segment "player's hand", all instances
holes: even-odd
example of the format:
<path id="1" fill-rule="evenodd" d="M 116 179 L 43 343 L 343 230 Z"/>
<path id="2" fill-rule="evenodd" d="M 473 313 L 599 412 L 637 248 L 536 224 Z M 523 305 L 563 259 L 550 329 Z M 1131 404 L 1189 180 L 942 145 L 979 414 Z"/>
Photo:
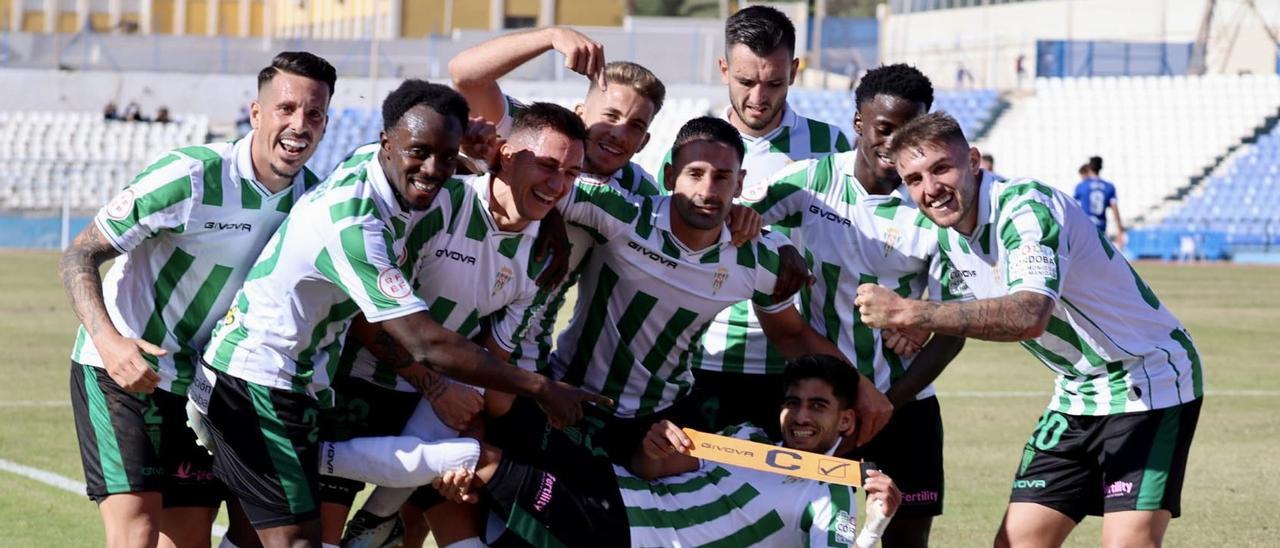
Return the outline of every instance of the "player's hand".
<path id="1" fill-rule="evenodd" d="M 662 460 L 675 454 L 687 454 L 694 447 L 691 439 L 677 426 L 669 420 L 662 420 L 652 425 L 642 443 L 642 449 L 647 457 L 654 460 Z"/>
<path id="2" fill-rule="evenodd" d="M 548 380 L 543 391 L 535 399 L 539 406 L 547 416 L 550 424 L 557 429 L 562 429 L 579 421 L 583 416 L 583 404 L 591 404 L 609 407 L 613 407 L 613 401 L 606 397 L 557 381 Z"/>
<path id="3" fill-rule="evenodd" d="M 781 302 L 790 298 L 797 292 L 804 287 L 813 285 L 816 281 L 803 257 L 794 245 L 785 245 L 778 248 L 779 263 L 778 272 L 775 284 L 775 291 L 772 296 L 775 302 Z"/>
<path id="4" fill-rule="evenodd" d="M 760 235 L 763 224 L 761 215 L 752 208 L 736 204 L 732 204 L 726 223 L 731 231 L 731 243 L 736 247 L 740 247 Z"/>
<path id="5" fill-rule="evenodd" d="M 867 494 L 867 504 L 874 500 L 882 501 L 884 516 L 889 517 L 894 515 L 901 504 L 901 492 L 891 478 L 878 470 L 868 470 L 863 487 Z"/>
<path id="6" fill-rule="evenodd" d="M 136 339 L 117 336 L 106 336 L 94 341 L 109 376 L 124 390 L 134 393 L 152 393 L 161 379 L 157 372 L 151 368 L 150 363 L 143 357 L 142 352 L 154 356 L 163 356 L 167 354 L 166 350 L 142 339 Z"/>
<path id="7" fill-rule="evenodd" d="M 428 401 L 437 416 L 446 426 L 459 431 L 466 429 L 473 419 L 484 407 L 484 399 L 480 392 L 465 384 L 449 381 L 442 378 L 440 382 L 445 382 L 449 385 L 433 397 L 427 397 Z"/>
<path id="8" fill-rule="evenodd" d="M 535 261 L 549 261 L 536 279 L 536 283 L 540 288 L 548 290 L 553 288 L 561 282 L 568 273 L 570 251 L 571 245 L 569 241 L 562 216 L 559 210 L 552 208 L 540 222 L 537 236 L 533 245 L 533 252 Z"/>
<path id="9" fill-rule="evenodd" d="M 1118 230 L 1116 234 L 1114 241 L 1114 247 L 1118 250 L 1123 251 L 1126 245 L 1127 239 L 1126 232 L 1123 230 Z"/>
<path id="10" fill-rule="evenodd" d="M 854 446 L 861 446 L 866 444 L 886 426 L 893 414 L 895 408 L 886 396 L 877 389 L 873 381 L 859 375 L 858 392 L 858 398 L 855 410 L 857 421 L 856 427 L 853 433 Z"/>
<path id="11" fill-rule="evenodd" d="M 565 67 L 596 81 L 602 90 L 607 87 L 603 77 L 603 70 L 606 63 L 602 44 L 573 29 L 561 27 L 552 28 L 552 48 L 565 56 Z"/>
<path id="12" fill-rule="evenodd" d="M 472 171 L 477 174 L 487 173 L 496 162 L 498 153 L 501 143 L 494 125 L 490 122 L 480 117 L 471 117 L 466 131 L 461 140 L 460 150 L 473 162 Z"/>
<path id="13" fill-rule="evenodd" d="M 432 486 L 445 498 L 456 503 L 473 503 L 478 502 L 479 498 L 472 490 L 472 486 L 475 474 L 466 470 L 455 470 L 446 472 L 432 481 Z"/>
<path id="14" fill-rule="evenodd" d="M 861 320 L 864 324 L 874 328 L 885 329 L 908 327 L 906 310 L 911 302 L 885 287 L 870 283 L 865 283 L 858 286 L 854 303 L 859 309 Z"/>
<path id="15" fill-rule="evenodd" d="M 892 351 L 900 357 L 909 358 L 918 353 L 929 339 L 930 332 L 923 330 L 907 327 L 902 328 L 881 330 L 885 347 Z"/>

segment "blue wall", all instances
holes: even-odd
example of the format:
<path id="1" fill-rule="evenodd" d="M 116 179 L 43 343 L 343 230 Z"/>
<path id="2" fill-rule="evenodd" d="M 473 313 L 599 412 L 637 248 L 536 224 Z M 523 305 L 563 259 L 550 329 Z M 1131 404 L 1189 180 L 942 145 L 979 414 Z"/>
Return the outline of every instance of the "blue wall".
<path id="1" fill-rule="evenodd" d="M 58 249 L 60 244 L 61 230 L 61 217 L 41 217 L 14 215 L 0 215 L 0 247 L 7 248 L 46 249 Z M 90 217 L 72 217 L 69 222 L 71 239 L 92 221 Z"/>

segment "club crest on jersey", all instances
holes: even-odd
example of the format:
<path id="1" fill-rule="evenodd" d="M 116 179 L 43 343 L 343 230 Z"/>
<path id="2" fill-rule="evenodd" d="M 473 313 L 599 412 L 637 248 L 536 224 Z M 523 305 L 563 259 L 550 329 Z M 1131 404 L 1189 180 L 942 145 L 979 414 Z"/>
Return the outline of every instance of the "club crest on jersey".
<path id="1" fill-rule="evenodd" d="M 768 188 L 767 180 L 760 180 L 749 186 L 745 186 L 741 193 L 741 200 L 747 202 L 758 202 L 766 196 Z"/>
<path id="2" fill-rule="evenodd" d="M 884 244 L 883 253 L 886 258 L 890 253 L 899 243 L 901 236 L 900 232 L 898 231 L 896 227 L 889 227 L 884 236 Z"/>
<path id="3" fill-rule="evenodd" d="M 510 268 L 503 266 L 497 274 L 491 293 L 491 297 L 496 295 L 505 285 L 512 278 L 513 274 L 512 270 Z"/>
<path id="4" fill-rule="evenodd" d="M 383 294 L 396 299 L 404 298 L 409 296 L 411 292 L 410 285 L 398 267 L 388 267 L 379 273 L 378 278 L 378 285 L 379 289 Z"/>
<path id="5" fill-rule="evenodd" d="M 833 520 L 835 539 L 837 543 L 851 545 L 856 541 L 856 519 L 844 510 L 839 510 Z"/>
<path id="6" fill-rule="evenodd" d="M 723 267 L 719 267 L 716 271 L 714 275 L 712 287 L 712 293 L 714 296 L 727 280 L 729 273 L 727 268 Z"/>
<path id="7" fill-rule="evenodd" d="M 133 188 L 125 188 L 106 206 L 105 211 L 107 217 L 117 221 L 125 219 L 133 209 L 136 197 Z"/>

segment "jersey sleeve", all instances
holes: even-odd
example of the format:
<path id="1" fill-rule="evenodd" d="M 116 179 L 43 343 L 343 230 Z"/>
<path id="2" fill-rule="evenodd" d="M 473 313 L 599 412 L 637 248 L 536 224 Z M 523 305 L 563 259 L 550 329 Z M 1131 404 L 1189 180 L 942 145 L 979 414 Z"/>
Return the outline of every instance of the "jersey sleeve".
<path id="1" fill-rule="evenodd" d="M 194 204 L 203 192 L 204 163 L 190 159 L 174 150 L 154 161 L 95 215 L 94 223 L 118 252 L 127 253 L 143 241 L 166 230 L 180 232 L 184 230 Z M 213 173 L 209 175 L 220 183 L 222 173 Z"/>
<path id="2" fill-rule="evenodd" d="M 776 224 L 794 215 L 801 215 L 816 199 L 810 190 L 812 178 L 816 175 L 818 164 L 817 160 L 806 160 L 790 164 L 769 177 L 766 182 L 749 191 L 745 191 L 739 200 L 742 204 L 752 208 L 761 215 L 763 224 L 767 226 Z"/>
<path id="3" fill-rule="evenodd" d="M 742 249 L 754 245 L 756 276 L 755 288 L 751 300 L 757 312 L 768 314 L 779 312 L 790 306 L 794 306 L 794 296 L 776 303 L 773 296 L 776 287 L 779 265 L 778 247 L 792 244 L 786 237 L 777 232 L 768 232 L 739 249 L 739 263 L 742 264 L 746 259 Z"/>
<path id="4" fill-rule="evenodd" d="M 1045 295 L 1056 300 L 1060 293 L 1062 280 L 1067 270 L 1068 262 L 1066 239 L 1060 212 L 1050 199 L 1051 193 L 1029 190 L 1022 198 L 1007 206 L 1007 212 L 1002 212 L 997 227 L 1001 245 L 1005 256 L 1004 279 L 1009 292 L 1030 291 Z"/>
<path id="5" fill-rule="evenodd" d="M 838 484 L 822 484 L 817 488 L 826 491 L 809 500 L 801 513 L 799 537 L 796 544 L 810 546 L 853 546 L 856 539 L 857 518 L 853 487 Z"/>
<path id="6" fill-rule="evenodd" d="M 510 136 L 514 121 L 514 116 L 522 109 L 526 106 L 523 102 L 504 94 L 504 109 L 502 118 L 495 123 L 495 130 L 498 136 L 504 139 Z"/>
<path id="7" fill-rule="evenodd" d="M 352 299 L 370 322 L 377 322 L 405 316 L 414 312 L 427 310 L 427 305 L 415 294 L 410 283 L 399 266 L 391 247 L 392 235 L 383 222 L 370 215 L 335 224 L 325 243 L 325 249 L 317 263 L 319 271 Z"/>
<path id="8" fill-rule="evenodd" d="M 626 196 L 606 184 L 584 181 L 579 181 L 558 206 L 566 222 L 581 226 L 595 232 L 594 236 L 608 240 L 612 239 L 625 232 L 640 214 L 640 206 L 629 201 Z"/>

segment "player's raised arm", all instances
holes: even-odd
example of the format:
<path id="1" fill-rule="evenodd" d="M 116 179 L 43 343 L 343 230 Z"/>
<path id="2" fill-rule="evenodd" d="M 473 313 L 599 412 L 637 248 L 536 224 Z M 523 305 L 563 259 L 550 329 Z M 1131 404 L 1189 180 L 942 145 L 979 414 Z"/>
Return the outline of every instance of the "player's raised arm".
<path id="1" fill-rule="evenodd" d="M 632 458 L 632 471 L 641 478 L 651 480 L 692 471 L 698 468 L 698 459 L 688 454 L 693 444 L 687 435 L 677 426 L 669 420 L 662 420 L 653 424 Z"/>
<path id="2" fill-rule="evenodd" d="M 583 34 L 568 28 L 550 27 L 504 35 L 471 47 L 455 56 L 449 63 L 449 70 L 455 87 L 469 103 L 472 113 L 495 123 L 502 118 L 506 104 L 505 99 L 497 80 L 539 55 L 553 49 L 565 55 L 565 67 L 592 78 L 599 76 L 605 64 L 603 46 Z"/>

